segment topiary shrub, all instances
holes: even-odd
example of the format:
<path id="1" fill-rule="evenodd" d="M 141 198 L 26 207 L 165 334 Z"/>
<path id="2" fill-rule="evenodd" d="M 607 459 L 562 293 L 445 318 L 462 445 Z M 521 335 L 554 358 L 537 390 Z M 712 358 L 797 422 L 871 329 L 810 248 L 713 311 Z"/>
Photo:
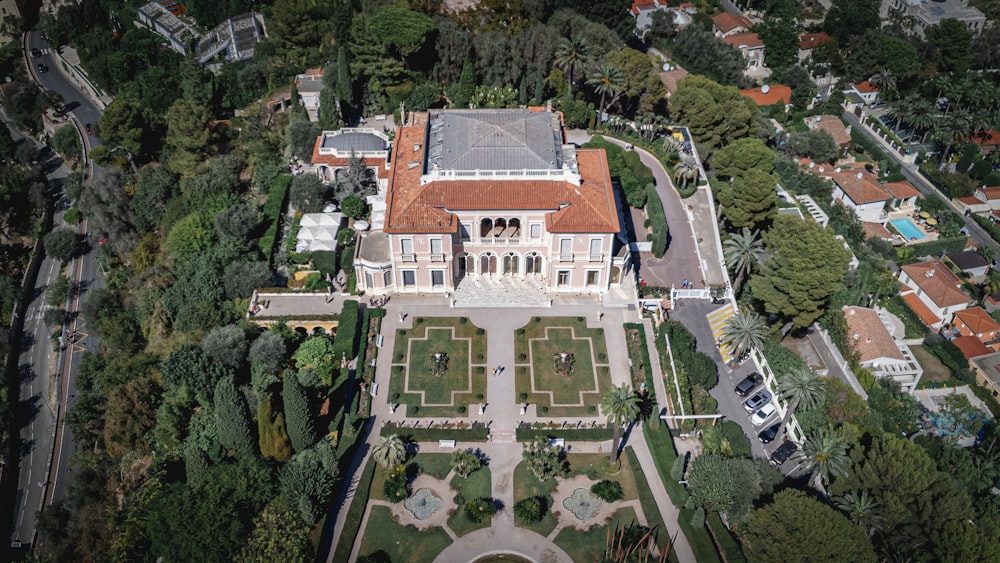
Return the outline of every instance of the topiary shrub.
<path id="1" fill-rule="evenodd" d="M 696 529 L 704 528 L 706 515 L 704 507 L 697 507 L 694 512 L 691 518 L 691 526 Z"/>
<path id="2" fill-rule="evenodd" d="M 476 334 L 478 335 L 482 335 L 485 334 L 485 330 L 481 328 L 477 328 L 476 330 Z"/>
<path id="3" fill-rule="evenodd" d="M 406 499 L 410 495 L 409 486 L 409 480 L 407 474 L 406 467 L 402 465 L 397 465 L 388 471 L 383 487 L 384 496 L 391 502 L 399 502 Z"/>
<path id="4" fill-rule="evenodd" d="M 394 402 L 393 403 L 398 402 L 400 395 L 397 391 L 396 393 L 392 393 L 390 397 L 390 402 Z"/>
<path id="5" fill-rule="evenodd" d="M 609 480 L 602 480 L 591 487 L 590 492 L 597 497 L 607 502 L 615 502 L 624 498 L 624 494 L 620 482 Z"/>
<path id="6" fill-rule="evenodd" d="M 518 356 L 519 361 L 523 361 L 527 358 L 526 354 L 522 353 L 521 352 Z"/>
<path id="7" fill-rule="evenodd" d="M 456 407 L 456 412 L 459 414 L 465 414 L 467 411 L 467 407 L 464 405 L 460 405 Z"/>
<path id="8" fill-rule="evenodd" d="M 465 324 L 468 322 L 468 318 L 464 317 L 462 317 L 458 319 L 460 324 Z"/>
<path id="9" fill-rule="evenodd" d="M 602 361 L 607 359 L 607 355 L 602 352 L 603 353 L 598 353 L 598 359 Z"/>
<path id="10" fill-rule="evenodd" d="M 478 400 L 482 401 L 484 398 L 484 394 L 482 393 L 477 393 L 476 396 L 477 400 Z"/>
<path id="11" fill-rule="evenodd" d="M 477 366 L 475 369 L 475 373 L 478 375 L 484 374 L 485 372 L 485 368 L 482 366 Z"/>
<path id="12" fill-rule="evenodd" d="M 595 405 L 589 405 L 587 408 L 587 413 L 592 414 L 597 412 L 597 409 Z"/>
<path id="13" fill-rule="evenodd" d="M 545 405 L 541 405 L 538 409 L 540 413 L 544 414 L 548 413 L 549 409 L 549 407 Z"/>
<path id="14" fill-rule="evenodd" d="M 526 401 L 528 397 L 527 393 L 521 392 L 523 393 L 519 393 L 518 398 L 518 400 L 522 403 Z"/>
<path id="15" fill-rule="evenodd" d="M 522 335 L 525 334 L 525 330 L 522 328 L 520 328 L 516 330 L 516 334 L 518 335 Z"/>

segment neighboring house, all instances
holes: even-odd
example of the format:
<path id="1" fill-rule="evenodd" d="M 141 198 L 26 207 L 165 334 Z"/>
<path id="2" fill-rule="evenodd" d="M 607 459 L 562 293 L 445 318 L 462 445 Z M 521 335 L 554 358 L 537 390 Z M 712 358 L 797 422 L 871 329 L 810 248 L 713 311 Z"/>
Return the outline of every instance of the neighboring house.
<path id="1" fill-rule="evenodd" d="M 411 293 L 450 295 L 454 292 L 486 291 L 495 286 L 506 291 L 549 295 L 561 293 L 600 295 L 634 291 L 631 259 L 620 222 L 605 153 L 602 149 L 581 149 L 565 142 L 561 114 L 540 108 L 508 109 L 433 110 L 409 115 L 393 143 L 383 230 L 363 236 L 355 258 L 358 288 L 370 294 Z"/>
<path id="2" fill-rule="evenodd" d="M 975 196 L 968 196 L 955 198 L 956 205 L 962 213 L 987 213 L 991 211 L 991 208 L 989 203 Z"/>
<path id="3" fill-rule="evenodd" d="M 306 109 L 310 121 L 317 122 L 318 120 L 320 101 L 320 93 L 324 86 L 323 80 L 324 72 L 322 68 L 316 68 L 312 69 L 307 69 L 305 73 L 297 75 L 295 81 L 301 103 Z"/>
<path id="4" fill-rule="evenodd" d="M 971 136 L 969 140 L 980 145 L 981 151 L 982 153 L 987 154 L 995 150 L 998 145 L 1000 145 L 1000 132 L 991 129 L 982 131 Z"/>
<path id="5" fill-rule="evenodd" d="M 737 34 L 723 36 L 722 41 L 727 44 L 739 50 L 746 62 L 746 70 L 764 67 L 765 46 L 763 42 L 759 37 L 757 33 L 739 33 Z"/>
<path id="6" fill-rule="evenodd" d="M 740 91 L 740 94 L 753 100 L 757 106 L 762 107 L 771 106 L 779 103 L 783 104 L 787 113 L 791 103 L 791 88 L 781 84 L 766 84 L 760 87 L 756 87 Z"/>
<path id="7" fill-rule="evenodd" d="M 799 62 L 804 62 L 811 56 L 813 49 L 833 39 L 825 32 L 813 33 L 804 34 L 799 37 L 798 47 L 799 49 L 798 56 Z"/>
<path id="8" fill-rule="evenodd" d="M 972 307 L 961 311 L 957 312 L 953 320 L 953 331 L 960 336 L 976 338 L 994 351 L 1000 351 L 1000 341 L 998 337 L 1000 333 L 1000 326 L 982 307 Z"/>
<path id="9" fill-rule="evenodd" d="M 995 352 L 990 354 L 973 358 L 971 362 L 972 367 L 976 375 L 977 384 L 985 388 L 996 398 L 1000 398 L 1000 352 Z"/>
<path id="10" fill-rule="evenodd" d="M 915 209 L 916 203 L 921 194 L 909 181 L 905 181 L 891 182 L 883 184 L 884 189 L 893 197 L 890 205 L 901 210 L 907 211 Z"/>
<path id="11" fill-rule="evenodd" d="M 377 195 L 368 197 L 367 202 L 372 209 L 371 224 L 372 229 L 380 229 L 384 221 L 385 197 L 390 173 L 388 160 L 390 149 L 390 142 L 384 133 L 373 128 L 343 128 L 336 131 L 324 131 L 317 139 L 311 159 L 312 164 L 316 173 L 324 183 L 335 183 L 341 170 L 346 169 L 352 155 L 360 160 L 370 169 L 374 171 L 379 187 Z"/>
<path id="12" fill-rule="evenodd" d="M 267 36 L 262 15 L 251 12 L 233 17 L 221 23 L 205 35 L 198 43 L 195 51 L 198 62 L 202 64 L 208 63 L 217 57 L 229 62 L 234 62 L 252 59 L 256 46 Z"/>
<path id="13" fill-rule="evenodd" d="M 994 351 L 988 347 L 978 338 L 974 336 L 958 336 L 951 341 L 962 353 L 965 358 L 970 361 L 975 357 L 989 354 Z"/>
<path id="14" fill-rule="evenodd" d="M 915 359 L 908 345 L 902 340 L 898 340 L 894 337 L 895 327 L 882 313 L 874 309 L 852 306 L 843 308 L 848 332 L 848 341 L 853 353 L 857 355 L 858 362 L 865 368 L 869 370 L 879 379 L 890 378 L 898 382 L 903 390 L 912 393 L 916 388 L 924 370 Z"/>
<path id="15" fill-rule="evenodd" d="M 898 280 L 909 289 L 901 292 L 904 299 L 914 310 L 925 324 L 935 329 L 939 329 L 950 323 L 954 314 L 969 307 L 972 301 L 962 288 L 961 280 L 939 258 L 903 266 L 901 266 Z M 922 307 L 915 304 L 920 303 Z"/>
<path id="16" fill-rule="evenodd" d="M 673 15 L 674 28 L 682 28 L 686 27 L 692 23 L 693 7 L 690 3 L 686 3 L 692 7 L 690 11 L 683 6 L 676 8 L 670 8 L 665 0 L 634 0 L 629 11 L 636 20 L 635 26 L 637 34 L 641 37 L 651 28 L 653 12 L 662 11 L 670 11 Z"/>
<path id="17" fill-rule="evenodd" d="M 874 86 L 867 80 L 859 83 L 850 83 L 847 89 L 843 90 L 843 94 L 845 95 L 846 101 L 856 102 L 858 100 L 863 104 L 870 106 L 878 101 L 879 93 L 879 88 Z"/>
<path id="18" fill-rule="evenodd" d="M 687 77 L 689 74 L 686 70 L 679 68 L 674 68 L 670 70 L 658 72 L 660 78 L 664 85 L 666 92 L 667 99 L 675 93 L 676 93 L 679 81 Z"/>
<path id="19" fill-rule="evenodd" d="M 853 211 L 861 222 L 880 222 L 886 219 L 884 211 L 884 205 L 893 198 L 877 181 L 874 175 L 862 170 L 850 171 L 834 172 L 831 176 L 834 186 L 832 194 L 832 201 L 842 203 Z"/>
<path id="20" fill-rule="evenodd" d="M 851 126 L 845 126 L 840 117 L 825 114 L 805 118 L 804 121 L 808 128 L 812 130 L 819 130 L 827 132 L 832 137 L 834 141 L 840 148 L 845 150 L 849 148 L 851 141 Z"/>
<path id="21" fill-rule="evenodd" d="M 989 187 L 981 187 L 977 189 L 974 195 L 977 199 L 987 204 L 989 210 L 994 211 L 1000 210 L 1000 186 L 993 186 Z"/>
<path id="22" fill-rule="evenodd" d="M 190 51 L 190 46 L 202 40 L 202 35 L 192 26 L 181 20 L 178 16 L 184 14 L 184 8 L 174 0 L 158 0 L 139 7 L 137 11 L 139 21 L 167 40 L 171 48 L 182 55 L 187 55 Z"/>
<path id="23" fill-rule="evenodd" d="M 986 275 L 991 265 L 975 250 L 966 250 L 959 252 L 954 252 L 946 254 L 946 258 L 960 270 L 971 276 L 982 276 Z"/>
<path id="24" fill-rule="evenodd" d="M 724 12 L 712 18 L 713 26 L 716 36 L 721 38 L 741 33 L 747 32 L 753 27 L 753 23 L 746 17 L 733 14 L 729 12 Z"/>
<path id="25" fill-rule="evenodd" d="M 862 228 L 865 234 L 865 239 L 875 238 L 884 240 L 889 242 L 893 242 L 893 236 L 882 223 L 872 222 L 862 222 Z"/>
<path id="26" fill-rule="evenodd" d="M 955 19 L 963 23 L 974 35 L 978 35 L 984 29 L 987 19 L 983 12 L 976 8 L 969 6 L 969 0 L 882 0 L 881 13 L 897 12 L 912 22 L 913 30 L 923 39 L 926 27 L 937 25 L 946 19 Z"/>

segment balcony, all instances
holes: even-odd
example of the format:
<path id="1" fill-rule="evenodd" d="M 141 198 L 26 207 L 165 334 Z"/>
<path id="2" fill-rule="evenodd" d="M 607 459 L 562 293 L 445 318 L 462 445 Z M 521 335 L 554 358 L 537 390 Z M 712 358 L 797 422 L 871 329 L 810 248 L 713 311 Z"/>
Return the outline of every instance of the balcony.
<path id="1" fill-rule="evenodd" d="M 414 263 L 417 261 L 416 256 L 415 254 L 402 254 L 402 262 L 409 262 Z"/>
<path id="2" fill-rule="evenodd" d="M 574 256 L 571 254 L 559 254 L 556 258 L 557 261 L 562 262 L 574 262 Z"/>
<path id="3" fill-rule="evenodd" d="M 593 254 L 589 255 L 589 262 L 593 263 L 598 262 L 603 262 L 604 258 L 602 254 Z"/>
<path id="4" fill-rule="evenodd" d="M 430 261 L 433 262 L 444 262 L 445 258 L 444 254 L 431 254 L 430 257 Z"/>

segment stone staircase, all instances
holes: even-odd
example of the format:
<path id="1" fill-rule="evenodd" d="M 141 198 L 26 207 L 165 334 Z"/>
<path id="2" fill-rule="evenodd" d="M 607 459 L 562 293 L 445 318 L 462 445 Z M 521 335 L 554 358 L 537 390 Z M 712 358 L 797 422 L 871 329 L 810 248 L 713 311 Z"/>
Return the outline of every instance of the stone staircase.
<path id="1" fill-rule="evenodd" d="M 512 424 L 504 424 L 494 423 L 490 428 L 490 435 L 491 433 L 493 443 L 516 443 L 516 437 L 515 426 Z"/>
<path id="2" fill-rule="evenodd" d="M 467 277 L 459 282 L 454 291 L 454 307 L 550 307 L 550 299 L 546 294 L 544 281 L 540 279 L 499 277 L 494 278 L 486 277 Z"/>

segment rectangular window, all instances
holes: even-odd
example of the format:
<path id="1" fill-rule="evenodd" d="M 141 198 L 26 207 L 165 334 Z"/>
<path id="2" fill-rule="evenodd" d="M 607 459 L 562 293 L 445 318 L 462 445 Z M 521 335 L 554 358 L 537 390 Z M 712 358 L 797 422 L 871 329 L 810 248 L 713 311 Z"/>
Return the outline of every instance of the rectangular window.
<path id="1" fill-rule="evenodd" d="M 530 238 L 536 239 L 541 238 L 542 234 L 542 225 L 539 223 L 531 223 L 529 229 L 530 227 Z"/>
<path id="2" fill-rule="evenodd" d="M 411 239 L 405 238 L 401 240 L 401 249 L 402 253 L 408 255 L 413 254 L 413 240 Z"/>
<path id="3" fill-rule="evenodd" d="M 569 286 L 570 282 L 570 270 L 559 270 L 557 273 L 557 287 L 565 287 Z"/>
<path id="4" fill-rule="evenodd" d="M 435 238 L 430 240 L 430 246 L 432 254 L 443 254 L 442 247 L 442 240 L 439 238 Z"/>
<path id="5" fill-rule="evenodd" d="M 393 286 L 393 281 L 392 274 L 391 270 L 387 270 L 383 272 L 383 285 L 388 288 Z"/>
<path id="6" fill-rule="evenodd" d="M 403 286 L 406 287 L 413 287 L 416 285 L 415 278 L 415 270 L 402 270 Z"/>
<path id="7" fill-rule="evenodd" d="M 471 240 L 471 225 L 466 223 L 460 223 L 460 236 L 462 240 Z"/>
<path id="8" fill-rule="evenodd" d="M 588 270 L 586 273 L 586 285 L 589 287 L 597 286 L 599 281 L 600 276 L 600 272 L 596 270 Z"/>
<path id="9" fill-rule="evenodd" d="M 374 277 L 371 272 L 365 272 L 365 277 L 366 287 L 370 289 L 374 287 Z"/>
<path id="10" fill-rule="evenodd" d="M 603 241 L 599 238 L 593 238 L 590 242 L 590 261 L 600 261 L 602 256 L 602 243 Z"/>
<path id="11" fill-rule="evenodd" d="M 431 275 L 432 287 L 443 287 L 444 283 L 444 271 L 440 270 L 432 270 Z"/>
<path id="12" fill-rule="evenodd" d="M 560 240 L 560 248 L 559 252 L 561 256 L 572 256 L 572 238 L 564 238 Z"/>

